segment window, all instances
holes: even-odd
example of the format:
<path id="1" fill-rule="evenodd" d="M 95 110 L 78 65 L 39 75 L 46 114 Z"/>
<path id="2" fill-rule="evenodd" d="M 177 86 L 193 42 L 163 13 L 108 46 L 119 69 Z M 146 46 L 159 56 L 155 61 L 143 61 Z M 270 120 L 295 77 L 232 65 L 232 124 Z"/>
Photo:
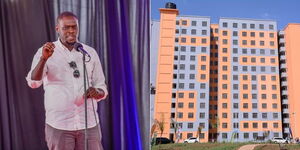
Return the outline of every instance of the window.
<path id="1" fill-rule="evenodd" d="M 185 105 L 181 102 L 178 103 L 178 108 L 183 108 L 184 106 Z"/>
<path id="2" fill-rule="evenodd" d="M 228 23 L 227 22 L 223 22 L 222 26 L 223 24 L 223 27 L 228 27 Z"/>
<path id="3" fill-rule="evenodd" d="M 228 34 L 228 32 L 227 31 L 223 31 L 222 34 L 223 36 L 227 36 Z"/>
<path id="4" fill-rule="evenodd" d="M 265 54 L 265 50 L 264 49 L 260 49 L 260 54 Z"/>
<path id="5" fill-rule="evenodd" d="M 222 108 L 226 108 L 225 109 L 227 108 L 227 103 L 222 103 Z"/>
<path id="6" fill-rule="evenodd" d="M 250 32 L 250 36 L 253 37 L 255 37 L 255 32 Z"/>
<path id="7" fill-rule="evenodd" d="M 257 109 L 257 103 L 252 103 L 252 109 Z"/>
<path id="8" fill-rule="evenodd" d="M 274 29 L 274 25 L 269 25 L 269 29 L 272 30 Z"/>
<path id="9" fill-rule="evenodd" d="M 195 61 L 195 56 L 191 55 L 193 56 L 190 56 L 190 60 L 193 61 Z"/>
<path id="10" fill-rule="evenodd" d="M 182 25 L 187 25 L 187 21 L 186 20 L 182 20 Z"/>
<path id="11" fill-rule="evenodd" d="M 203 99 L 205 98 L 205 93 L 200 93 L 200 98 Z"/>
<path id="12" fill-rule="evenodd" d="M 251 49 L 251 54 L 256 54 L 256 50 L 255 49 Z"/>
<path id="13" fill-rule="evenodd" d="M 190 51 L 193 52 L 197 51 L 196 50 L 196 47 L 190 47 Z"/>
<path id="14" fill-rule="evenodd" d="M 247 123 L 243 123 L 243 128 L 249 128 L 249 124 Z"/>
<path id="15" fill-rule="evenodd" d="M 178 112 L 177 115 L 178 118 L 183 118 L 183 113 L 182 112 Z"/>
<path id="16" fill-rule="evenodd" d="M 187 133 L 187 138 L 193 137 L 193 133 Z"/>
<path id="17" fill-rule="evenodd" d="M 255 28 L 255 24 L 250 24 L 250 28 L 253 29 Z"/>
<path id="18" fill-rule="evenodd" d="M 192 29 L 191 32 L 192 35 L 196 35 L 196 29 Z"/>
<path id="19" fill-rule="evenodd" d="M 253 47 L 255 44 L 255 40 L 251 40 L 250 43 Z"/>
<path id="20" fill-rule="evenodd" d="M 245 29 L 247 28 L 247 24 L 246 23 L 242 23 L 242 28 Z"/>
<path id="21" fill-rule="evenodd" d="M 181 46 L 180 49 L 180 51 L 185 52 L 186 51 L 186 47 L 185 46 Z"/>
<path id="22" fill-rule="evenodd" d="M 233 94 L 233 99 L 238 99 L 239 95 L 236 93 Z"/>
<path id="23" fill-rule="evenodd" d="M 272 38 L 274 37 L 274 33 L 269 33 L 269 37 Z"/>
<path id="24" fill-rule="evenodd" d="M 272 99 L 277 99 L 277 94 L 272 94 Z"/>
<path id="25" fill-rule="evenodd" d="M 264 32 L 259 32 L 259 37 L 264 37 Z"/>
<path id="26" fill-rule="evenodd" d="M 233 53 L 236 53 L 234 54 L 238 53 L 238 49 L 237 48 L 233 48 Z"/>
<path id="27" fill-rule="evenodd" d="M 256 90 L 257 89 L 257 85 L 256 84 L 252 84 L 252 90 Z"/>
<path id="28" fill-rule="evenodd" d="M 238 62 L 238 57 L 233 57 L 233 62 Z"/>
<path id="29" fill-rule="evenodd" d="M 190 70 L 195 70 L 195 65 L 190 65 Z"/>
<path id="30" fill-rule="evenodd" d="M 247 57 L 242 57 L 242 62 L 247 62 Z"/>
<path id="31" fill-rule="evenodd" d="M 266 103 L 262 103 L 262 108 L 265 109 L 267 108 L 267 104 Z"/>
<path id="32" fill-rule="evenodd" d="M 182 37 L 181 40 L 182 43 L 186 43 L 186 38 Z"/>
<path id="33" fill-rule="evenodd" d="M 180 58 L 180 60 L 185 60 L 185 55 L 181 55 Z"/>
<path id="34" fill-rule="evenodd" d="M 247 32 L 242 32 L 242 36 L 245 37 L 247 36 Z"/>
<path id="35" fill-rule="evenodd" d="M 258 113 L 252 113 L 252 118 L 257 118 L 258 117 Z"/>
<path id="36" fill-rule="evenodd" d="M 243 107 L 244 109 L 248 109 L 248 103 L 243 103 Z"/>
<path id="37" fill-rule="evenodd" d="M 249 137 L 249 133 L 244 133 L 244 139 L 248 139 Z"/>
<path id="38" fill-rule="evenodd" d="M 264 99 L 268 98 L 267 97 L 267 95 L 265 94 L 261 94 L 261 98 Z"/>
<path id="39" fill-rule="evenodd" d="M 188 108 L 194 108 L 194 103 L 188 103 Z"/>
<path id="40" fill-rule="evenodd" d="M 239 113 L 233 113 L 233 118 L 239 118 L 238 115 L 239 117 Z"/>
<path id="41" fill-rule="evenodd" d="M 273 123 L 273 127 L 276 128 L 278 128 L 278 123 L 274 122 L 276 123 Z"/>
<path id="42" fill-rule="evenodd" d="M 206 84 L 205 83 L 201 83 L 200 85 L 200 89 L 205 89 Z"/>
<path id="43" fill-rule="evenodd" d="M 180 64 L 180 70 L 185 70 L 185 64 Z"/>
<path id="44" fill-rule="evenodd" d="M 188 113 L 188 118 L 193 118 L 193 113 L 189 112 L 191 113 Z"/>
<path id="45" fill-rule="evenodd" d="M 176 29 L 175 32 L 177 35 L 179 33 L 179 29 Z"/>
<path id="46" fill-rule="evenodd" d="M 223 48 L 222 51 L 223 53 L 227 53 L 227 48 Z"/>
<path id="47" fill-rule="evenodd" d="M 233 36 L 238 36 L 238 32 L 237 31 L 233 31 Z"/>
<path id="48" fill-rule="evenodd" d="M 262 113 L 262 117 L 263 119 L 267 119 L 267 113 Z"/>
<path id="49" fill-rule="evenodd" d="M 189 98 L 194 98 L 194 93 L 189 93 Z M 190 83 L 193 84 L 195 83 Z"/>
<path id="50" fill-rule="evenodd" d="M 272 106 L 273 109 L 277 109 L 277 104 L 275 103 L 273 103 Z"/>
<path id="51" fill-rule="evenodd" d="M 187 32 L 187 29 L 181 29 L 181 33 L 184 34 L 188 33 Z"/>
<path id="52" fill-rule="evenodd" d="M 268 128 L 268 123 L 264 122 L 262 124 L 263 128 Z"/>
<path id="53" fill-rule="evenodd" d="M 202 44 L 206 44 L 207 41 L 206 38 L 202 38 L 204 39 L 201 39 Z"/>
<path id="54" fill-rule="evenodd" d="M 239 128 L 239 123 L 235 123 L 237 122 L 233 123 L 233 128 Z"/>
<path id="55" fill-rule="evenodd" d="M 205 103 L 200 103 L 200 108 L 205 108 Z"/>
<path id="56" fill-rule="evenodd" d="M 264 29 L 264 25 L 263 24 L 259 24 L 259 29 Z"/>
<path id="57" fill-rule="evenodd" d="M 274 41 L 270 41 L 270 46 L 274 46 L 274 44 L 275 46 Z"/>
<path id="58" fill-rule="evenodd" d="M 197 21 L 193 21 L 191 22 L 192 26 L 196 26 L 197 25 Z"/>
<path id="59" fill-rule="evenodd" d="M 264 46 L 264 44 L 265 46 L 264 41 L 260 41 L 260 46 Z"/>
<path id="60" fill-rule="evenodd" d="M 193 123 L 188 123 L 188 128 L 193 128 Z"/>
<path id="61" fill-rule="evenodd" d="M 233 107 L 234 109 L 238 109 L 238 103 L 233 103 Z"/>
<path id="62" fill-rule="evenodd" d="M 179 74 L 179 79 L 184 79 L 185 78 L 185 74 Z"/>
<path id="63" fill-rule="evenodd" d="M 276 119 L 278 118 L 278 113 L 273 113 L 273 118 Z"/>
<path id="64" fill-rule="evenodd" d="M 199 116 L 199 118 L 205 118 L 205 113 L 200 113 Z"/>
<path id="65" fill-rule="evenodd" d="M 238 45 L 238 40 L 233 40 L 233 45 Z"/>
<path id="66" fill-rule="evenodd" d="M 227 123 L 222 123 L 222 128 L 227 128 Z"/>
<path id="67" fill-rule="evenodd" d="M 243 113 L 243 118 L 248 118 L 248 113 Z"/>
<path id="68" fill-rule="evenodd" d="M 179 25 L 179 20 L 176 20 L 176 25 Z"/>
<path id="69" fill-rule="evenodd" d="M 202 53 L 206 53 L 206 47 L 201 47 L 201 51 Z"/>
<path id="70" fill-rule="evenodd" d="M 247 45 L 247 40 L 242 40 L 242 45 Z"/>
<path id="71" fill-rule="evenodd" d="M 202 35 L 207 35 L 207 30 L 202 30 L 201 34 L 202 32 Z"/>
<path id="72" fill-rule="evenodd" d="M 202 26 L 205 27 L 207 26 L 207 21 L 202 21 Z"/>
<path id="73" fill-rule="evenodd" d="M 227 113 L 222 113 L 222 118 L 227 118 Z"/>
<path id="74" fill-rule="evenodd" d="M 222 139 L 227 139 L 227 133 L 222 133 Z"/>
<path id="75" fill-rule="evenodd" d="M 238 28 L 238 24 L 237 23 L 233 23 L 233 28 Z"/>
<path id="76" fill-rule="evenodd" d="M 178 93 L 178 97 L 180 98 L 184 98 L 184 93 Z"/>
<path id="77" fill-rule="evenodd" d="M 266 85 L 264 84 L 261 85 L 261 90 L 266 90 Z"/>

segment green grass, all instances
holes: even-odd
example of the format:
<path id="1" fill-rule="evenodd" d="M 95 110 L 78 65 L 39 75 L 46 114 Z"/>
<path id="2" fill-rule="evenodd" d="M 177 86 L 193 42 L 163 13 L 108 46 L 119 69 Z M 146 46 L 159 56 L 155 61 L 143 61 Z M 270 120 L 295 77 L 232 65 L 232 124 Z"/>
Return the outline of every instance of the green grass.
<path id="1" fill-rule="evenodd" d="M 265 144 L 257 146 L 256 146 L 254 150 L 280 150 L 280 148 L 279 144 Z M 300 144 L 285 144 L 281 146 L 282 149 L 293 150 L 300 150 Z"/>
<path id="2" fill-rule="evenodd" d="M 157 145 L 152 147 L 152 150 L 236 150 L 240 147 L 247 144 L 251 144 L 249 143 L 194 143 L 196 144 L 188 143 L 177 143 L 175 144 L 167 144 Z"/>

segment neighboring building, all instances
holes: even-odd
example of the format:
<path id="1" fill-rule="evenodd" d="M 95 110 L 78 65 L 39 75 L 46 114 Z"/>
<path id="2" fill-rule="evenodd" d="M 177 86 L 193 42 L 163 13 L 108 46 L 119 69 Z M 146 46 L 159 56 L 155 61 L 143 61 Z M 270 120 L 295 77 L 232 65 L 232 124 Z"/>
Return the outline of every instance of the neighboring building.
<path id="1" fill-rule="evenodd" d="M 178 16 L 179 12 L 174 5 L 167 4 L 167 8 L 160 9 L 161 16 L 160 21 L 159 35 L 157 35 L 158 45 L 157 52 L 156 81 L 154 85 L 156 90 L 154 104 L 154 119 L 164 122 L 164 131 L 161 136 L 180 142 L 190 137 L 200 137 L 200 142 L 217 141 L 235 141 L 239 142 L 250 141 L 263 137 L 267 140 L 273 137 L 289 136 L 289 126 L 295 138 L 300 136 L 295 126 L 300 124 L 300 119 L 297 120 L 297 114 L 300 114 L 300 109 L 296 109 L 300 102 L 296 100 L 300 92 L 293 91 L 300 83 L 296 78 L 300 76 L 300 69 L 296 68 L 297 56 L 300 56 L 300 41 L 297 37 L 300 33 L 300 25 L 290 24 L 284 29 L 284 39 L 281 31 L 278 41 L 277 30 L 277 22 L 269 20 L 243 19 L 237 18 L 220 18 L 219 24 L 211 24 L 210 17 L 192 16 Z M 279 73 L 279 64 L 278 45 L 280 45 L 280 55 L 284 49 L 287 56 L 280 56 L 281 69 Z M 284 61 L 282 57 L 290 59 Z M 159 137 L 161 131 L 157 130 Z M 284 69 L 286 66 L 292 69 Z"/>
<path id="2" fill-rule="evenodd" d="M 299 81 L 300 74 L 300 70 L 299 66 L 300 61 L 299 56 L 300 58 L 300 37 L 299 39 L 300 31 L 300 24 L 288 24 L 284 29 L 284 30 L 279 32 L 279 55 L 280 65 L 281 85 L 281 89 L 282 109 L 283 129 L 284 137 L 296 138 L 300 138 L 300 129 L 296 129 L 300 126 L 300 108 L 299 110 L 300 102 L 299 98 L 300 96 L 300 92 L 297 90 L 300 89 L 300 79 Z"/>

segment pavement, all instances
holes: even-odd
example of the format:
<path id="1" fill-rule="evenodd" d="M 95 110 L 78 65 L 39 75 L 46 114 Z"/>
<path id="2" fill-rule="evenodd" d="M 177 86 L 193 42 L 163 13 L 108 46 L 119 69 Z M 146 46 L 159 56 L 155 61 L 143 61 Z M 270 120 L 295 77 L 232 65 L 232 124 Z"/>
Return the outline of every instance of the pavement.
<path id="1" fill-rule="evenodd" d="M 248 144 L 250 145 L 245 145 L 239 148 L 238 150 L 252 150 L 258 145 L 260 144 Z"/>

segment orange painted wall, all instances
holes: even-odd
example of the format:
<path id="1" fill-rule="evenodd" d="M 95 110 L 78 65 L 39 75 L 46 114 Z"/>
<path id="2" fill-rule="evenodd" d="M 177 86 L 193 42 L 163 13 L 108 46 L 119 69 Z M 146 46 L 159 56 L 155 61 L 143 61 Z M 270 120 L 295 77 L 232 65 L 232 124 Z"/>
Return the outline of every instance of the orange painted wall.
<path id="1" fill-rule="evenodd" d="M 164 120 L 165 126 L 164 132 L 162 136 L 169 138 L 170 123 L 171 105 L 172 91 L 173 69 L 174 59 L 173 61 L 174 51 L 174 44 L 176 23 L 176 17 L 178 14 L 178 10 L 174 9 L 160 9 L 161 14 L 160 27 L 159 45 L 158 56 L 157 77 L 156 86 L 157 86 L 155 98 L 155 103 L 154 118 L 160 121 Z M 159 131 L 156 132 L 160 133 Z"/>
<path id="2" fill-rule="evenodd" d="M 299 93 L 300 85 L 300 66 L 299 68 L 300 60 L 300 24 L 288 24 L 284 30 L 285 34 L 286 60 L 288 78 L 287 76 L 288 84 L 288 94 L 290 121 L 290 126 L 292 130 L 294 138 L 298 137 L 299 139 L 300 137 L 300 108 L 299 110 L 300 102 L 299 98 L 300 96 L 300 91 Z"/>

